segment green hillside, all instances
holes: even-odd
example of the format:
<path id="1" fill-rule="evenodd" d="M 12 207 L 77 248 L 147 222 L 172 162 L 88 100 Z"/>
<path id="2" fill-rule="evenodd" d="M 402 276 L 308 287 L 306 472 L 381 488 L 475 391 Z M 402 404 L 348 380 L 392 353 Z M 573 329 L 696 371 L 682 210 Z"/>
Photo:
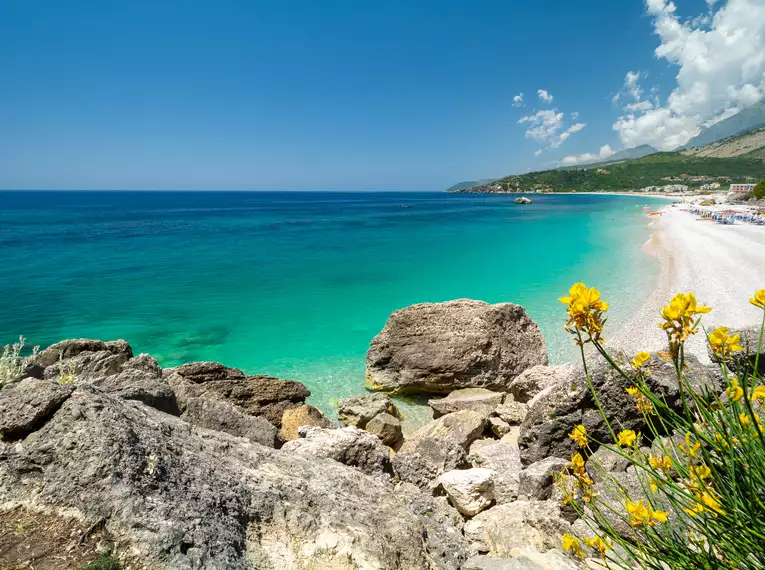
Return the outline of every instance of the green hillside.
<path id="1" fill-rule="evenodd" d="M 507 192 L 541 190 L 550 190 L 554 192 L 579 191 L 624 190 L 635 190 L 650 186 L 660 186 L 676 183 L 682 183 L 692 187 L 703 185 L 704 181 L 693 182 L 685 179 L 694 176 L 704 176 L 712 178 L 727 177 L 733 181 L 758 180 L 765 178 L 765 164 L 762 157 L 749 155 L 726 158 L 691 156 L 678 152 L 661 152 L 633 160 L 601 167 L 590 167 L 563 170 L 559 169 L 531 173 L 503 178 L 489 185 L 460 190 L 460 192 Z M 677 178 L 672 181 L 663 180 L 668 177 Z"/>

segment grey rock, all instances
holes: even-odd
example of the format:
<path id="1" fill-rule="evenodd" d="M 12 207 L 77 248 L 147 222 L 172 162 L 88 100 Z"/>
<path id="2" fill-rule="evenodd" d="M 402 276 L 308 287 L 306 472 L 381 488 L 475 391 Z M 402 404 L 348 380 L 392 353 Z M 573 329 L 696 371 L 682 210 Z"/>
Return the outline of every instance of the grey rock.
<path id="1" fill-rule="evenodd" d="M 515 199 L 514 203 L 517 204 L 526 205 L 531 204 L 534 202 L 530 199 L 522 196 Z"/>
<path id="2" fill-rule="evenodd" d="M 524 420 L 528 412 L 528 407 L 526 404 L 510 400 L 509 400 L 498 406 L 495 411 L 496 416 L 505 422 L 510 425 L 520 425 Z"/>
<path id="3" fill-rule="evenodd" d="M 92 382 L 109 376 L 118 374 L 126 361 L 124 354 L 114 354 L 105 350 L 96 352 L 84 352 L 68 358 L 45 368 L 43 375 L 44 379 L 55 380 L 72 375 L 76 376 L 76 382 Z"/>
<path id="4" fill-rule="evenodd" d="M 468 410 L 448 414 L 430 422 L 413 433 L 405 444 L 405 448 L 410 442 L 425 438 L 447 438 L 466 450 L 474 441 L 480 437 L 486 425 L 486 418 L 479 413 Z"/>
<path id="5" fill-rule="evenodd" d="M 299 428 L 299 439 L 286 442 L 282 448 L 282 451 L 298 454 L 331 459 L 349 466 L 356 467 L 365 473 L 374 475 L 390 470 L 390 452 L 380 441 L 377 437 L 365 431 L 349 426 L 339 429 L 332 429 L 304 426 Z"/>
<path id="6" fill-rule="evenodd" d="M 468 466 L 467 455 L 463 447 L 448 438 L 442 437 L 423 437 L 416 440 L 407 441 L 393 458 L 392 463 L 394 472 L 401 481 L 413 484 L 420 488 L 433 490 L 437 485 L 437 479 L 443 472 Z"/>
<path id="7" fill-rule="evenodd" d="M 524 556 L 509 559 L 483 555 L 478 555 L 468 559 L 461 570 L 545 570 L 545 569 Z"/>
<path id="8" fill-rule="evenodd" d="M 277 441 L 278 429 L 264 418 L 245 414 L 239 409 L 227 401 L 203 398 L 192 398 L 187 400 L 186 407 L 180 418 L 200 427 L 223 432 L 239 437 L 246 438 L 254 442 L 270 447 L 276 447 Z"/>
<path id="9" fill-rule="evenodd" d="M 422 570 L 458 570 L 466 558 L 466 544 L 447 517 L 430 518 L 422 512 L 440 512 L 440 506 L 423 494 L 415 502 L 392 494 L 390 484 L 333 461 L 275 450 L 223 433 L 203 429 L 137 402 L 116 398 L 83 384 L 35 432 L 16 444 L 0 444 L 0 495 L 6 501 L 59 513 L 74 512 L 88 525 L 102 524 L 132 566 L 191 570 L 198 567 L 228 570 L 302 568 L 379 568 Z"/>
<path id="10" fill-rule="evenodd" d="M 451 504 L 462 514 L 469 517 L 476 515 L 494 502 L 494 484 L 493 477 L 496 473 L 490 469 L 480 468 L 447 471 L 440 476 L 439 481 Z"/>
<path id="11" fill-rule="evenodd" d="M 40 427 L 66 400 L 74 390 L 74 386 L 61 384 L 57 382 L 32 378 L 28 378 L 5 386 L 0 392 L 0 435 L 5 439 L 13 439 L 22 437 Z"/>
<path id="12" fill-rule="evenodd" d="M 392 313 L 384 328 L 372 341 L 367 356 L 367 385 L 370 389 L 398 393 L 448 393 L 459 388 L 484 388 L 505 391 L 513 378 L 531 366 L 547 363 L 546 345 L 537 325 L 530 319 L 522 307 L 509 303 L 491 305 L 480 301 L 462 299 L 443 303 L 428 303 L 410 306 Z"/>
<path id="13" fill-rule="evenodd" d="M 497 505 L 480 513 L 466 523 L 464 528 L 465 536 L 470 542 L 485 546 L 489 555 L 500 557 L 513 557 L 517 549 L 528 548 L 543 552 L 560 546 L 561 535 L 570 531 L 570 524 L 561 518 L 559 505 L 551 501 L 525 501 L 519 500 L 512 503 Z"/>
<path id="14" fill-rule="evenodd" d="M 494 470 L 494 497 L 497 503 L 501 504 L 514 501 L 518 497 L 519 487 L 519 477 L 522 467 L 519 446 L 490 440 L 490 444 L 476 445 L 480 440 L 471 446 L 469 459 L 473 466 Z"/>
<path id="15" fill-rule="evenodd" d="M 740 366 L 750 374 L 754 371 L 754 366 L 758 356 L 759 339 L 761 330 L 761 326 L 750 326 L 748 327 L 729 327 L 729 335 L 733 336 L 739 333 L 740 337 L 740 344 L 745 350 L 732 353 L 731 356 L 732 362 L 727 366 L 735 373 Z M 765 376 L 765 340 L 760 348 L 758 373 Z M 720 363 L 720 359 L 715 354 L 707 342 L 707 348 L 710 359 L 715 363 Z"/>
<path id="16" fill-rule="evenodd" d="M 586 469 L 591 476 L 595 477 L 597 473 L 604 473 L 625 472 L 631 463 L 628 459 L 604 446 L 600 446 L 587 460 L 586 465 Z"/>
<path id="17" fill-rule="evenodd" d="M 379 393 L 367 393 L 363 395 L 342 399 L 338 402 L 338 409 L 337 418 L 344 424 L 364 429 L 369 421 L 376 416 L 382 413 L 387 413 L 395 417 L 400 419 L 401 415 L 398 409 L 387 394 Z"/>
<path id="18" fill-rule="evenodd" d="M 229 368 L 214 362 L 196 362 L 164 370 L 163 375 L 175 392 L 179 409 L 183 412 L 189 399 L 198 398 L 224 400 L 236 406 L 245 414 L 264 417 L 277 428 L 281 428 L 281 420 L 285 410 L 302 404 L 311 393 L 302 383 L 262 375 L 246 376 L 240 370 Z"/>
<path id="19" fill-rule="evenodd" d="M 611 441 L 611 436 L 595 404 L 582 370 L 578 369 L 576 376 L 564 382 L 546 388 L 529 402 L 529 412 L 522 425 L 519 443 L 524 464 L 529 464 L 553 456 L 568 459 L 577 448 L 576 443 L 567 436 L 575 425 L 582 424 L 594 440 Z M 590 374 L 594 388 L 610 422 L 622 429 L 628 429 L 648 433 L 643 416 L 637 410 L 633 400 L 625 390 L 634 383 L 622 377 L 600 357 L 591 363 Z M 682 409 L 681 396 L 673 365 L 663 360 L 657 355 L 653 355 L 646 365 L 648 387 L 659 397 L 664 399 L 671 408 L 678 411 Z M 699 395 L 708 390 L 719 393 L 720 387 L 712 374 L 695 357 L 688 355 L 686 361 L 688 378 L 692 389 Z"/>
<path id="20" fill-rule="evenodd" d="M 451 392 L 444 398 L 436 399 L 432 399 L 428 401 L 429 406 L 433 409 L 435 418 L 457 411 L 468 410 L 477 412 L 488 417 L 502 402 L 505 395 L 502 393 L 495 392 L 481 388 L 465 388 Z"/>
<path id="21" fill-rule="evenodd" d="M 323 414 L 320 410 L 308 404 L 303 404 L 294 408 L 290 408 L 284 411 L 281 423 L 281 436 L 284 441 L 294 440 L 299 438 L 299 428 L 303 426 L 319 427 L 326 428 L 331 426 L 332 424 Z"/>
<path id="22" fill-rule="evenodd" d="M 368 422 L 365 429 L 369 432 L 375 435 L 381 440 L 384 445 L 391 447 L 395 449 L 399 448 L 403 440 L 402 427 L 399 419 L 390 414 L 384 412 L 377 415 Z"/>
<path id="23" fill-rule="evenodd" d="M 489 417 L 489 423 L 491 430 L 496 436 L 500 438 L 508 434 L 511 430 L 511 425 L 499 417 Z"/>
<path id="24" fill-rule="evenodd" d="M 60 360 L 64 360 L 78 356 L 84 353 L 88 353 L 107 352 L 113 355 L 119 356 L 123 362 L 127 362 L 132 356 L 132 350 L 128 343 L 123 340 L 111 341 L 104 342 L 104 341 L 88 339 L 73 339 L 62 341 L 52 345 L 34 357 L 35 362 L 44 368 L 57 364 Z"/>
<path id="25" fill-rule="evenodd" d="M 539 500 L 545 500 L 551 498 L 554 474 L 559 473 L 568 465 L 568 461 L 553 457 L 551 457 L 541 461 L 531 464 L 522 471 L 519 476 L 519 495 Z"/>
<path id="26" fill-rule="evenodd" d="M 571 364 L 550 366 L 540 365 L 529 368 L 516 377 L 509 385 L 509 391 L 512 395 L 515 401 L 523 403 L 528 402 L 541 391 L 548 387 L 568 382 L 576 373 L 577 368 Z"/>

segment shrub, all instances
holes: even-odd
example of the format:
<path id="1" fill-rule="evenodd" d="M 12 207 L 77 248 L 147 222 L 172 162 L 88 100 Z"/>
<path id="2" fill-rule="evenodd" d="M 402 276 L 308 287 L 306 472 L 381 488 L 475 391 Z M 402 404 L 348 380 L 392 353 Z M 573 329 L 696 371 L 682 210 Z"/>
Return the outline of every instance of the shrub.
<path id="1" fill-rule="evenodd" d="M 0 357 L 0 387 L 11 381 L 15 380 L 23 373 L 24 367 L 24 362 L 23 351 L 26 340 L 22 335 L 17 342 L 3 347 Z M 39 350 L 39 346 L 33 347 L 33 356 Z"/>
<path id="2" fill-rule="evenodd" d="M 77 570 L 120 570 L 121 566 L 117 558 L 110 554 L 102 554 L 96 561 L 79 566 Z"/>
<path id="3" fill-rule="evenodd" d="M 751 194 L 752 197 L 759 198 L 765 198 L 765 180 L 761 180 L 754 188 Z"/>
<path id="4" fill-rule="evenodd" d="M 740 337 L 721 327 L 706 334 L 726 384 L 719 394 L 693 387 L 685 365 L 685 342 L 701 330 L 701 317 L 712 309 L 698 303 L 693 293 L 676 295 L 662 311 L 660 326 L 667 334 L 668 350 L 660 356 L 673 364 L 681 396 L 681 409 L 672 409 L 646 387 L 648 353 L 639 353 L 629 364 L 620 364 L 605 348 L 602 336 L 608 304 L 601 300 L 599 292 L 580 283 L 571 288 L 570 295 L 561 299 L 568 307 L 567 329 L 578 343 L 586 370 L 585 345 L 591 345 L 631 386 L 627 389 L 647 427 L 644 434 L 614 426 L 604 414 L 590 377 L 586 375 L 590 390 L 611 436 L 610 443 L 595 441 L 583 426 L 574 426 L 570 436 L 579 446 L 568 468 L 556 478 L 566 504 L 571 505 L 596 534 L 582 540 L 569 534 L 563 536 L 562 547 L 576 557 L 584 557 L 588 550 L 602 558 L 609 567 L 667 569 L 765 569 L 765 442 L 760 415 L 765 399 L 765 387 L 757 371 L 765 321 L 765 290 L 758 291 L 749 301 L 764 312 L 755 361 L 732 357 L 743 350 Z M 628 489 L 615 475 L 607 472 L 597 460 L 585 463 L 599 445 L 625 458 L 634 468 L 639 484 Z"/>

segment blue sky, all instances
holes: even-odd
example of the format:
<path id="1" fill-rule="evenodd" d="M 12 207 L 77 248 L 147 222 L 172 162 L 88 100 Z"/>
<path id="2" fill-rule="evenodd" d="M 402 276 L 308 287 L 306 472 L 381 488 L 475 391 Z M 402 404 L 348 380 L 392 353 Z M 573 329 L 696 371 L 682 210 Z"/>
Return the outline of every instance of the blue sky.
<path id="1" fill-rule="evenodd" d="M 550 167 L 585 153 L 611 152 L 634 143 L 671 144 L 673 140 L 654 123 L 678 119 L 669 96 L 683 87 L 677 72 L 690 69 L 686 55 L 654 53 L 663 44 L 671 45 L 672 19 L 690 32 L 714 32 L 716 11 L 741 12 L 757 12 L 762 0 L 676 0 L 677 7 L 662 0 L 534 1 L 400 0 L 392 1 L 164 1 L 0 0 L 0 188 L 441 190 L 455 182 Z M 753 98 L 751 90 L 735 100 L 717 101 L 694 124 L 687 109 L 675 138 Z M 561 142 L 559 135 L 575 124 L 585 125 Z M 733 78 L 729 82 L 760 88 L 756 81 Z M 536 92 L 546 90 L 554 99 L 546 104 Z M 513 98 L 523 92 L 525 107 L 514 106 Z M 628 100 L 647 108 L 625 111 Z M 527 133 L 535 122 L 551 129 Z M 638 79 L 625 86 L 628 71 Z"/>

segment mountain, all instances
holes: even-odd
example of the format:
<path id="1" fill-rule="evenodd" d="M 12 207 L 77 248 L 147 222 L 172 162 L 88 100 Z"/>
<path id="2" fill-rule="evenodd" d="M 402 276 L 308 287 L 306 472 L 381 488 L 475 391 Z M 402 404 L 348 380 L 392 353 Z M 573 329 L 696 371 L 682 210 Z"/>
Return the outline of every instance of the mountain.
<path id="1" fill-rule="evenodd" d="M 765 102 L 761 102 L 745 109 L 736 114 L 709 127 L 702 129 L 699 134 L 691 139 L 681 148 L 686 149 L 704 146 L 713 143 L 742 132 L 750 130 L 756 127 L 765 126 Z"/>
<path id="2" fill-rule="evenodd" d="M 761 126 L 720 140 L 705 146 L 697 148 L 691 148 L 681 151 L 684 155 L 689 156 L 727 158 L 741 156 L 747 156 L 751 158 L 765 158 L 765 126 Z"/>
<path id="3" fill-rule="evenodd" d="M 455 192 L 466 189 L 479 186 L 483 186 L 495 181 L 499 179 L 484 179 L 476 181 L 467 181 L 458 183 L 450 187 L 445 191 L 449 192 Z"/>
<path id="4" fill-rule="evenodd" d="M 585 165 L 590 166 L 598 166 L 610 164 L 627 160 L 631 160 L 641 158 L 658 152 L 658 150 L 649 145 L 641 145 L 632 148 L 624 149 L 604 159 L 596 159 L 589 161 L 580 162 L 575 165 L 560 167 L 565 169 L 578 168 Z"/>

